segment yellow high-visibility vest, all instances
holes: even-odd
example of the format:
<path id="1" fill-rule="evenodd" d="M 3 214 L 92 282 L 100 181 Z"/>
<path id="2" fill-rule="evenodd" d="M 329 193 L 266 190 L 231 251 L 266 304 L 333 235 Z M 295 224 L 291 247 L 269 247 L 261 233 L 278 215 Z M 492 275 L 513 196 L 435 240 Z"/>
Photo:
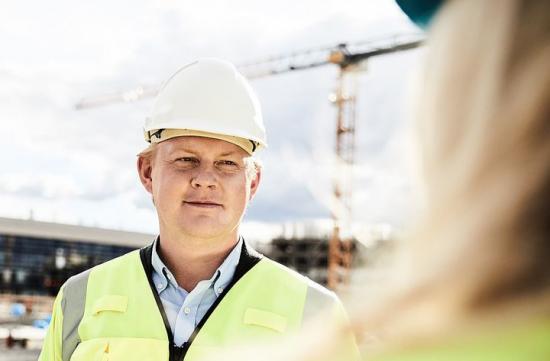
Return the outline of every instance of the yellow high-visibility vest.
<path id="1" fill-rule="evenodd" d="M 39 361 L 138 360 L 170 361 L 175 360 L 201 360 L 205 354 L 223 348 L 256 341 L 275 340 L 299 330 L 306 315 L 312 315 L 323 305 L 336 315 L 341 314 L 340 304 L 334 295 L 301 275 L 267 258 L 254 255 L 244 246 L 234 279 L 225 293 L 220 296 L 201 321 L 187 343 L 180 347 L 174 345 L 172 333 L 157 293 L 151 280 L 151 246 L 128 254 L 93 268 L 68 280 L 64 285 L 55 301 L 52 319 Z"/>

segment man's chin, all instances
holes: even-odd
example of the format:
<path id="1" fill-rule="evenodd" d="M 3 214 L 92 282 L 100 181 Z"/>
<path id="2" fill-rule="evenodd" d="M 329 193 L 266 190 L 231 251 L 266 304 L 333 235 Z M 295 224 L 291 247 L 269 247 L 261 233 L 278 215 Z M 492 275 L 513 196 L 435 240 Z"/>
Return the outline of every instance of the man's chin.
<path id="1" fill-rule="evenodd" d="M 207 239 L 218 238 L 222 237 L 225 233 L 223 229 L 219 227 L 219 225 L 212 222 L 202 222 L 199 221 L 195 222 L 186 222 L 179 227 L 182 233 L 192 237 L 199 238 Z"/>

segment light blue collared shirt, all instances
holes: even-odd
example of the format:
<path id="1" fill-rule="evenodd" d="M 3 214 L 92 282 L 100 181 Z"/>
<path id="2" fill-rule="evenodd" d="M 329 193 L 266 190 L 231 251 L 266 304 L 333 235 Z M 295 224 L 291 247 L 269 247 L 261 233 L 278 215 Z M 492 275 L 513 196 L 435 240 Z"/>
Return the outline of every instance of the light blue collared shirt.
<path id="1" fill-rule="evenodd" d="M 152 261 L 153 271 L 152 278 L 157 291 L 161 300 L 174 337 L 174 343 L 179 346 L 188 341 L 195 328 L 215 301 L 224 291 L 226 287 L 231 281 L 234 275 L 236 267 L 239 261 L 243 241 L 241 237 L 236 245 L 210 279 L 200 281 L 192 291 L 188 292 L 177 284 L 176 279 L 160 258 L 157 249 L 159 238 L 153 244 L 152 257 Z"/>

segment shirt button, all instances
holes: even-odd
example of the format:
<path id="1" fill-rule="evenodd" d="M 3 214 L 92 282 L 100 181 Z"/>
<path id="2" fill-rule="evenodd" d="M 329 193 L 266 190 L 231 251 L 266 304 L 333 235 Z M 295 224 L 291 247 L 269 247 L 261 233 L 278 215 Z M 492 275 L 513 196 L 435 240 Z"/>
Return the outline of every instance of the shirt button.
<path id="1" fill-rule="evenodd" d="M 191 310 L 190 309 L 189 307 L 185 307 L 184 309 L 184 313 L 187 314 L 189 314 Z"/>
<path id="2" fill-rule="evenodd" d="M 157 288 L 160 289 L 164 286 L 160 283 L 158 285 L 157 283 Z"/>
<path id="3" fill-rule="evenodd" d="M 222 293 L 223 292 L 223 288 L 221 287 L 220 287 L 217 289 L 218 293 Z"/>

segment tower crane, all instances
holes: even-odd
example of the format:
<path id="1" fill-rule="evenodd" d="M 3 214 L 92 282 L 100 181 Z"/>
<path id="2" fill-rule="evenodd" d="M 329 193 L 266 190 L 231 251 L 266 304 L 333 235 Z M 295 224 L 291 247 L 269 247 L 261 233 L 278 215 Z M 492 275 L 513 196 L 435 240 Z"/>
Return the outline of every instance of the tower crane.
<path id="1" fill-rule="evenodd" d="M 336 290 L 349 283 L 353 245 L 353 241 L 350 236 L 344 236 L 346 228 L 351 226 L 352 180 L 351 172 L 354 162 L 355 145 L 356 83 L 357 73 L 362 63 L 373 57 L 417 48 L 424 42 L 421 34 L 404 34 L 351 44 L 342 43 L 335 46 L 309 49 L 241 65 L 237 67 L 247 78 L 253 79 L 330 65 L 337 65 L 339 70 L 336 88 L 330 99 L 337 109 L 335 132 L 335 153 L 337 161 L 333 186 L 333 206 L 331 210 L 333 229 L 329 244 L 327 284 L 329 288 Z M 124 102 L 134 101 L 155 96 L 160 89 L 160 85 L 154 86 L 139 86 L 127 91 L 113 93 L 100 96 L 84 98 L 75 105 L 76 109 L 80 110 Z"/>

